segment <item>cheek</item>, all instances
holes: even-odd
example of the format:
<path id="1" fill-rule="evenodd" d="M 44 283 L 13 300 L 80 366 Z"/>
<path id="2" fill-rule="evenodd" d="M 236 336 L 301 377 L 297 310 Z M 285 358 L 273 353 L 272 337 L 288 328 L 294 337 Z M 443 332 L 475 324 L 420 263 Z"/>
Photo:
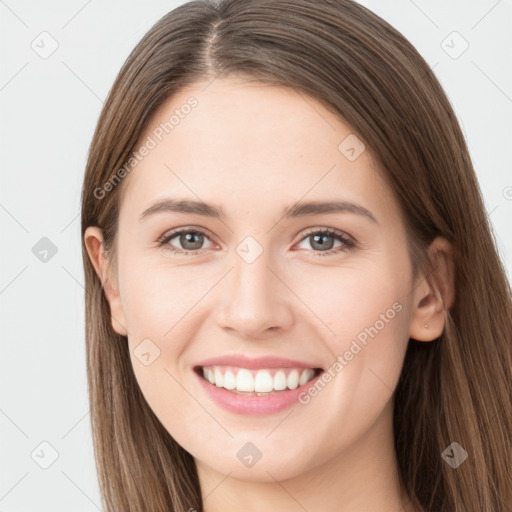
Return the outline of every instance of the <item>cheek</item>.
<path id="1" fill-rule="evenodd" d="M 344 349 L 348 341 L 359 337 L 364 343 L 365 335 L 369 338 L 368 329 L 375 336 L 386 333 L 386 337 L 390 337 L 391 331 L 399 326 L 402 327 L 404 301 L 407 296 L 408 284 L 405 271 L 401 276 L 392 268 L 388 268 L 380 261 L 370 264 L 363 262 L 350 266 L 330 267 L 315 271 L 314 280 L 311 271 L 298 273 L 292 279 L 293 289 L 307 308 L 304 313 L 318 328 L 320 333 L 325 333 L 324 339 L 328 340 L 333 349 Z"/>
<path id="2" fill-rule="evenodd" d="M 124 273 L 122 293 L 123 308 L 126 318 L 128 330 L 134 337 L 153 337 L 164 340 L 174 338 L 182 323 L 194 315 L 197 306 L 200 300 L 216 282 L 216 277 L 197 268 L 166 265 L 165 261 L 156 263 L 139 258 L 135 257 L 126 260 L 123 269 Z"/>
<path id="3" fill-rule="evenodd" d="M 182 355 L 197 336 L 197 330 L 202 323 L 198 315 L 204 315 L 204 306 L 208 301 L 200 301 L 218 279 L 216 277 L 191 267 L 173 267 L 160 263 L 146 262 L 134 254 L 132 259 L 127 258 L 120 270 L 124 272 L 122 299 L 129 336 L 128 341 L 133 369 L 140 387 L 147 401 L 158 417 L 163 412 L 166 416 L 166 424 L 181 416 L 167 413 L 177 408 L 184 413 L 191 407 L 190 398 L 179 383 L 190 377 L 184 374 Z"/>
<path id="4" fill-rule="evenodd" d="M 368 411 L 380 410 L 389 398 L 399 378 L 408 339 L 410 312 L 407 266 L 407 259 L 402 267 L 390 259 L 388 264 L 381 260 L 374 264 L 369 263 L 336 269 L 331 267 L 316 275 L 313 284 L 309 276 L 296 281 L 294 289 L 310 310 L 305 318 L 311 318 L 310 324 L 318 325 L 319 339 L 322 339 L 332 358 L 330 367 L 334 376 L 332 390 L 334 403 L 344 403 L 363 424 L 369 418 L 363 419 Z M 343 415 L 343 407 L 338 410 Z M 367 404 L 362 409 L 360 404 Z"/>
<path id="5" fill-rule="evenodd" d="M 132 365 L 137 382 L 149 406 L 169 432 L 175 434 L 181 439 L 188 435 L 184 418 L 191 419 L 198 415 L 197 406 L 183 387 L 184 375 L 180 364 L 182 355 L 195 337 L 195 330 L 198 324 L 194 315 L 200 310 L 192 307 L 205 292 L 204 288 L 197 284 L 184 283 L 183 274 L 170 269 L 166 271 L 152 267 L 139 265 L 125 282 L 123 303 L 129 335 L 128 340 Z"/>

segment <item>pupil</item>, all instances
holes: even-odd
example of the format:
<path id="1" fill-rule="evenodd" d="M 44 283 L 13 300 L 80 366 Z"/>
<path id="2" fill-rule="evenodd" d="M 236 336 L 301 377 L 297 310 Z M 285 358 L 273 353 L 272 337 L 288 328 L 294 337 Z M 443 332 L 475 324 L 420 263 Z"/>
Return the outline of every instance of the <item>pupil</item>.
<path id="1" fill-rule="evenodd" d="M 181 235 L 180 243 L 185 249 L 192 250 L 200 249 L 203 241 L 202 238 L 202 234 L 195 232 L 191 232 Z M 194 237 L 198 237 L 198 238 L 194 243 Z"/>
<path id="2" fill-rule="evenodd" d="M 323 249 L 331 249 L 333 246 L 333 241 L 331 241 L 331 244 L 327 243 L 322 243 L 318 241 L 319 239 L 326 238 L 333 238 L 328 235 L 322 234 L 316 234 L 318 235 L 313 235 L 313 239 L 314 241 L 312 245 L 314 248 L 315 244 L 318 244 L 318 248 Z"/>

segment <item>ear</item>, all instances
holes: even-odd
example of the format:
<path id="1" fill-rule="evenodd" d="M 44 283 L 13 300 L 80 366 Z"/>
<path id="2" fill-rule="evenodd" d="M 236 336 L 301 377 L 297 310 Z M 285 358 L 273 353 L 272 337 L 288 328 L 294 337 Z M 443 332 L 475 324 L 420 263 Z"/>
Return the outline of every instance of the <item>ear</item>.
<path id="1" fill-rule="evenodd" d="M 446 318 L 446 311 L 453 306 L 455 299 L 455 267 L 453 255 L 453 249 L 450 243 L 443 237 L 435 237 L 428 250 L 428 256 L 432 264 L 433 271 L 429 274 L 419 276 L 413 291 L 413 305 L 409 336 L 418 341 L 431 341 L 439 337 L 444 329 Z"/>
<path id="2" fill-rule="evenodd" d="M 105 295 L 110 306 L 111 318 L 111 323 L 115 332 L 123 336 L 127 336 L 126 322 L 117 283 L 112 277 L 103 245 L 103 235 L 101 229 L 95 226 L 91 226 L 86 229 L 84 236 L 84 240 L 87 251 L 94 268 L 102 283 Z"/>

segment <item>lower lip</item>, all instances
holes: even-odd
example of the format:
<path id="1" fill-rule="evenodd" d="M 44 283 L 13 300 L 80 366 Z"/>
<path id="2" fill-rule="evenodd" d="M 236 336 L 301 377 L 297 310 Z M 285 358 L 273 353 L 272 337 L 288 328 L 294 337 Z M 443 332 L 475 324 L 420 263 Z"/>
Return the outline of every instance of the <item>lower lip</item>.
<path id="1" fill-rule="evenodd" d="M 321 372 L 305 384 L 293 390 L 280 391 L 272 395 L 245 395 L 234 393 L 222 387 L 216 386 L 200 376 L 195 370 L 194 373 L 199 380 L 201 385 L 213 401 L 226 410 L 239 414 L 248 415 L 265 415 L 274 414 L 284 410 L 297 403 L 299 395 L 313 385 L 323 372 Z"/>

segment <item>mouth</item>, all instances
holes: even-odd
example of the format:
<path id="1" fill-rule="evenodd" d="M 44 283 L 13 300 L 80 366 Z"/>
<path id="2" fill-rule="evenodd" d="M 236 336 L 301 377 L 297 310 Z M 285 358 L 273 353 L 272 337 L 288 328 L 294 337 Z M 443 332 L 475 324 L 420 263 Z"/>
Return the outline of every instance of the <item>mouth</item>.
<path id="1" fill-rule="evenodd" d="M 316 381 L 325 373 L 324 369 L 304 361 L 269 355 L 250 357 L 244 354 L 225 354 L 196 363 L 192 368 L 198 382 L 206 397 L 218 406 L 231 413 L 239 415 L 256 415 L 263 416 L 276 414 L 298 404 L 304 404 L 299 400 L 309 387 L 316 385 Z"/>
<path id="2" fill-rule="evenodd" d="M 211 365 L 194 367 L 194 372 L 202 379 L 213 386 L 229 391 L 235 395 L 256 396 L 267 396 L 285 393 L 304 386 L 324 372 L 322 368 L 295 368 L 291 367 L 281 368 L 247 368 L 232 366 Z"/>

